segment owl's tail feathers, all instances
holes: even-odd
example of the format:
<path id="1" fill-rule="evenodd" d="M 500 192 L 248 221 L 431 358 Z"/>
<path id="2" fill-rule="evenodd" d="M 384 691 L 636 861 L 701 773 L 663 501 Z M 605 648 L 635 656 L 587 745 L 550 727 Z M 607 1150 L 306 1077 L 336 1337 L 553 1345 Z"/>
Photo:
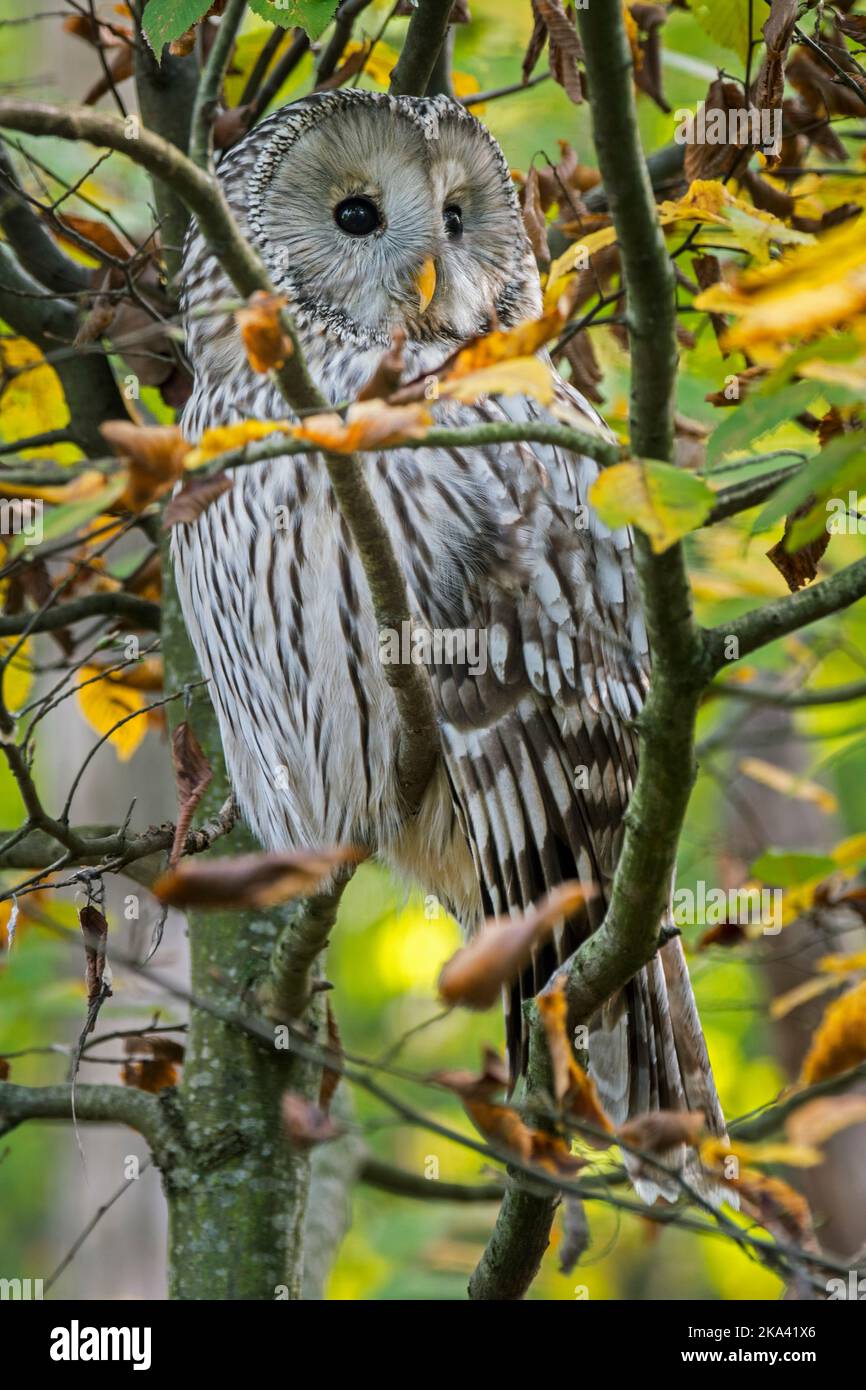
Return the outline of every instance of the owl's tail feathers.
<path id="1" fill-rule="evenodd" d="M 589 1027 L 589 1069 L 604 1109 L 615 1126 L 658 1111 L 698 1111 L 703 1113 L 707 1132 L 724 1138 L 726 1130 L 680 939 L 674 938 L 596 1015 Z M 634 1154 L 624 1153 L 624 1164 L 638 1196 L 651 1206 L 660 1196 L 671 1202 L 684 1195 L 684 1184 L 718 1208 L 725 1202 L 737 1207 L 736 1192 L 703 1171 L 694 1148 L 680 1143 L 656 1155 L 659 1166 Z"/>

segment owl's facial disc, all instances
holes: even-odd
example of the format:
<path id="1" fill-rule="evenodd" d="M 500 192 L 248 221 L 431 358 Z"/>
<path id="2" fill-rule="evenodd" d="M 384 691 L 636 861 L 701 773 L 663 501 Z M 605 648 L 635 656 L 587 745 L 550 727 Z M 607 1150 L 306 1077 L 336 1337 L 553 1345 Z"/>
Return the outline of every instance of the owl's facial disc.
<path id="1" fill-rule="evenodd" d="M 276 284 L 284 284 L 312 316 L 365 339 L 388 342 L 395 326 L 403 329 L 410 341 L 462 340 L 482 331 L 493 323 L 531 314 L 538 291 L 533 267 L 528 273 L 525 241 L 517 203 L 501 154 L 480 126 L 457 109 L 439 108 L 432 126 L 423 103 L 404 99 L 400 106 L 367 94 L 340 93 L 315 108 L 315 119 L 294 138 L 272 174 L 259 219 Z"/>

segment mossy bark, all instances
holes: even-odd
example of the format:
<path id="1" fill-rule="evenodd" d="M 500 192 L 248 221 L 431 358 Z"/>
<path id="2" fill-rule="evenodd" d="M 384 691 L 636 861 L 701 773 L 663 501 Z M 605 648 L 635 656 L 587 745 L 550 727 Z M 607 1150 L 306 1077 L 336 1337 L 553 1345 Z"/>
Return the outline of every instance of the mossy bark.
<path id="1" fill-rule="evenodd" d="M 175 1109 L 179 1144 L 163 1182 L 169 1207 L 170 1249 L 169 1289 L 171 1299 L 257 1300 L 300 1297 L 303 1268 L 303 1225 L 309 1185 L 308 1156 L 291 1149 L 281 1131 L 280 1100 L 287 1088 L 314 1095 L 318 1084 L 317 1070 L 281 1049 L 276 1029 L 274 1047 L 265 1046 L 194 1002 L 211 1001 L 221 1009 L 242 1010 L 265 968 L 275 937 L 285 924 L 287 908 L 264 911 L 191 913 L 188 918 L 191 953 L 191 1005 L 188 1049 Z M 205 817 L 219 810 L 229 792 L 216 718 L 202 685 L 190 693 L 187 711 L 176 701 L 174 719 L 188 718 L 215 774 L 198 815 Z M 179 689 L 201 679 L 184 627 L 167 557 L 164 570 L 163 644 L 167 690 Z M 209 853 L 237 853 L 252 847 L 249 834 L 239 827 Z"/>

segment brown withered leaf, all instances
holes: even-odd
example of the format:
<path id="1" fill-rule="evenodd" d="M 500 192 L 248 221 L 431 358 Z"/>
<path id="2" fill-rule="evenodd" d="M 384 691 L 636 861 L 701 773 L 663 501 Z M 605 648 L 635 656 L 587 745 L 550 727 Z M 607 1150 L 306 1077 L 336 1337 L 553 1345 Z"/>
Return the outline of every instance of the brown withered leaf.
<path id="1" fill-rule="evenodd" d="M 109 255 L 124 261 L 132 255 L 134 250 L 132 245 L 107 223 L 102 220 L 69 213 L 60 213 L 55 216 L 61 226 L 85 239 Z M 58 236 L 61 241 L 68 240 L 63 235 L 63 230 L 58 230 Z M 68 238 L 69 244 L 78 247 L 78 242 Z"/>
<path id="2" fill-rule="evenodd" d="M 541 204 L 539 173 L 535 166 L 530 166 L 524 184 L 522 206 L 523 223 L 534 254 L 539 265 L 546 266 L 550 264 L 550 252 L 548 243 L 547 224 Z"/>
<path id="3" fill-rule="evenodd" d="M 129 1056 L 121 1071 L 121 1081 L 125 1085 L 154 1094 L 178 1083 L 178 1067 L 183 1061 L 185 1053 L 182 1044 L 162 1035 L 141 1035 L 127 1037 L 124 1042 L 124 1050 Z"/>
<path id="4" fill-rule="evenodd" d="M 686 143 L 684 166 L 686 178 L 691 182 L 697 180 L 724 180 L 733 176 L 738 176 L 748 161 L 750 152 L 748 123 L 744 123 L 745 128 L 742 132 L 744 139 L 734 142 L 711 143 L 709 139 Z M 728 112 L 743 110 L 743 95 L 738 85 L 717 77 L 709 86 L 704 101 L 708 130 L 716 112 L 724 113 L 726 122 L 726 133 L 730 134 L 731 124 L 728 118 Z"/>
<path id="5" fill-rule="evenodd" d="M 371 378 L 358 394 L 358 401 L 377 399 L 387 399 L 399 388 L 405 367 L 404 353 L 406 338 L 405 330 L 398 326 L 392 330 L 391 344 L 381 357 Z"/>
<path id="6" fill-rule="evenodd" d="M 671 109 L 664 95 L 662 83 L 662 55 L 661 30 L 667 20 L 667 12 L 662 5 L 649 3 L 633 3 L 628 7 L 639 31 L 638 49 L 639 59 L 635 71 L 635 83 L 638 89 L 650 97 L 662 111 L 668 113 Z"/>
<path id="7" fill-rule="evenodd" d="M 225 472 L 212 475 L 199 477 L 191 475 L 183 487 L 168 501 L 163 514 L 163 525 L 166 530 L 178 524 L 192 524 L 206 511 L 208 507 L 233 486 L 233 481 Z"/>
<path id="8" fill-rule="evenodd" d="M 356 450 L 390 446 L 405 439 L 422 437 L 434 420 L 430 411 L 420 403 L 392 406 L 380 400 L 366 400 L 354 403 L 348 408 L 345 419 L 335 413 L 307 416 L 298 424 L 291 427 L 291 433 L 336 453 L 350 453 Z"/>
<path id="9" fill-rule="evenodd" d="M 857 44 L 866 44 L 866 15 L 860 14 L 842 14 L 837 11 L 835 19 L 836 26 L 844 35 L 853 39 Z"/>
<path id="10" fill-rule="evenodd" d="M 7 1059 L 3 1057 L 0 1057 L 0 1083 L 8 1081 L 10 1076 L 10 1065 Z"/>
<path id="11" fill-rule="evenodd" d="M 533 1129 L 530 1133 L 531 1137 L 531 1162 L 556 1176 L 573 1177 L 586 1165 L 586 1160 L 572 1152 L 570 1140 L 556 1134 Z"/>
<path id="12" fill-rule="evenodd" d="M 792 53 L 787 63 L 787 78 L 801 96 L 804 103 L 815 113 L 824 117 L 827 113 L 862 117 L 866 112 L 866 88 L 862 98 L 849 86 L 836 79 L 833 68 L 838 62 L 838 50 L 822 50 L 830 61 L 823 60 L 810 49 L 800 44 Z M 862 80 L 857 73 L 849 74 L 857 86 Z"/>
<path id="13" fill-rule="evenodd" d="M 132 511 L 140 511 L 171 488 L 180 476 L 189 446 L 177 426 L 155 427 L 141 427 L 129 421 L 111 420 L 100 425 L 100 431 L 112 449 L 127 462 L 129 476 L 127 486 L 118 503 Z"/>
<path id="14" fill-rule="evenodd" d="M 603 395 L 599 388 L 604 375 L 597 360 L 590 333 L 585 329 L 571 335 L 559 355 L 559 360 L 568 362 L 570 370 L 570 383 L 588 399 L 598 404 L 604 400 Z"/>
<path id="15" fill-rule="evenodd" d="M 184 720 L 176 728 L 172 737 L 172 763 L 176 781 L 178 801 L 178 813 L 174 838 L 169 859 L 170 869 L 176 865 L 182 853 L 191 819 L 213 777 L 213 769 L 188 721 Z"/>
<path id="16" fill-rule="evenodd" d="M 134 48 L 130 45 L 124 45 L 117 49 L 108 63 L 108 71 L 103 73 L 83 97 L 82 104 L 86 106 L 94 104 L 115 86 L 119 85 L 133 75 L 134 65 Z"/>
<path id="17" fill-rule="evenodd" d="M 85 979 L 89 1019 L 86 1032 L 93 1031 L 99 1004 L 113 993 L 105 977 L 108 924 L 104 915 L 94 904 L 88 904 L 79 909 L 79 922 L 85 945 Z"/>
<path id="18" fill-rule="evenodd" d="M 314 890 L 338 866 L 357 861 L 362 857 L 358 850 L 343 847 L 334 849 L 254 853 L 238 856 L 224 856 L 218 859 L 186 861 L 161 876 L 154 885 L 153 891 L 162 902 L 174 907 L 187 908 L 242 910 L 253 907 L 266 907 Z"/>
<path id="19" fill-rule="evenodd" d="M 712 946 L 733 947 L 746 943 L 748 939 L 743 927 L 741 924 L 724 921 L 709 928 L 702 934 L 697 943 L 696 948 L 699 952 L 705 950 Z"/>
<path id="20" fill-rule="evenodd" d="M 522 62 L 521 69 L 522 83 L 526 84 L 531 77 L 547 41 L 547 27 L 537 7 L 536 0 L 532 0 L 533 22 L 533 27 Z"/>
<path id="21" fill-rule="evenodd" d="M 553 1070 L 554 1096 L 563 1113 L 574 1119 L 578 1119 L 608 1135 L 613 1134 L 613 1126 L 600 1103 L 594 1083 L 576 1059 L 568 1031 L 567 1004 L 563 987 L 558 986 L 539 995 L 536 1002 L 544 1027 Z M 593 1147 L 608 1148 L 611 1141 L 597 1136 L 582 1135 Z"/>
<path id="22" fill-rule="evenodd" d="M 708 393 L 705 397 L 706 401 L 718 407 L 729 407 L 737 405 L 745 396 L 754 382 L 763 378 L 767 373 L 767 368 L 761 365 L 757 365 L 747 368 L 736 375 L 736 392 L 728 392 L 728 388 L 715 392 Z"/>
<path id="23" fill-rule="evenodd" d="M 660 1110 L 639 1115 L 628 1121 L 616 1131 L 618 1138 L 631 1147 L 649 1153 L 660 1153 L 683 1144 L 694 1146 L 705 1127 L 704 1112 Z"/>
<path id="24" fill-rule="evenodd" d="M 235 316 L 247 358 L 254 371 L 264 373 L 282 366 L 292 350 L 291 343 L 283 331 L 279 315 L 286 302 L 285 296 L 257 290 L 250 298 L 246 307 L 235 312 Z"/>
<path id="25" fill-rule="evenodd" d="M 769 212 L 783 222 L 793 215 L 796 204 L 795 199 L 777 184 L 770 182 L 753 169 L 747 169 L 742 172 L 740 179 L 742 186 L 746 188 L 755 206 L 761 210 Z"/>
<path id="26" fill-rule="evenodd" d="M 447 1003 L 482 1010 L 492 1007 L 500 998 L 501 987 L 514 981 L 530 961 L 533 948 L 552 931 L 556 923 L 573 915 L 596 890 L 574 881 L 560 885 L 520 917 L 507 917 L 487 920 L 473 939 L 457 951 L 443 967 L 438 982 L 440 996 Z"/>
<path id="27" fill-rule="evenodd" d="M 253 106 L 246 104 L 220 111 L 213 124 L 213 141 L 215 149 L 220 150 L 229 149 L 248 133 L 254 115 Z"/>
<path id="28" fill-rule="evenodd" d="M 781 1179 L 768 1176 L 753 1169 L 746 1169 L 738 1179 L 730 1179 L 731 1184 L 740 1195 L 743 1210 L 752 1215 L 767 1231 L 787 1242 L 792 1241 L 814 1251 L 817 1247 L 810 1207 L 805 1197 Z"/>
<path id="29" fill-rule="evenodd" d="M 93 303 L 91 308 L 80 324 L 73 340 L 73 346 L 80 347 L 97 341 L 109 332 L 116 317 L 116 305 L 109 299 L 100 295 Z"/>
<path id="30" fill-rule="evenodd" d="M 583 102 L 583 85 L 577 61 L 582 57 L 582 49 L 573 18 L 567 14 L 560 0 L 533 0 L 533 9 L 543 20 L 548 32 L 551 75 L 576 105 Z"/>
<path id="31" fill-rule="evenodd" d="M 331 1141 L 339 1137 L 343 1132 L 342 1128 L 319 1106 L 299 1094 L 287 1091 L 283 1096 L 281 1106 L 283 1132 L 293 1147 L 305 1150 L 309 1149 L 323 1142 Z"/>
<path id="32" fill-rule="evenodd" d="M 506 1063 L 496 1050 L 486 1045 L 483 1051 L 483 1066 L 478 1074 L 463 1070 L 453 1071 L 440 1071 L 432 1074 L 430 1080 L 444 1086 L 464 1098 L 488 1101 L 508 1088 L 510 1080 Z"/>
<path id="33" fill-rule="evenodd" d="M 494 1145 L 512 1152 L 525 1162 L 531 1161 L 533 1150 L 533 1133 L 512 1107 L 488 1102 L 470 1097 L 463 1097 L 464 1108 L 483 1137 Z"/>
<path id="34" fill-rule="evenodd" d="M 779 111 L 783 104 L 785 80 L 785 66 L 798 12 L 798 0 L 772 0 L 771 11 L 762 29 L 766 46 L 766 51 L 757 79 L 754 92 L 754 104 L 759 111 Z M 781 151 L 765 149 L 770 163 L 775 165 L 779 162 Z"/>
<path id="35" fill-rule="evenodd" d="M 169 53 L 173 56 L 187 56 L 195 49 L 196 35 L 196 26 L 194 25 L 169 43 Z"/>
<path id="36" fill-rule="evenodd" d="M 783 536 L 766 554 L 771 562 L 784 578 L 791 592 L 795 592 L 817 578 L 818 565 L 830 542 L 830 531 L 826 529 L 813 541 L 793 552 L 786 550 L 787 539 L 795 522 L 810 511 L 815 501 L 814 497 L 810 497 L 786 518 Z"/>
<path id="37" fill-rule="evenodd" d="M 341 1074 L 340 1066 L 325 1066 L 322 1070 L 318 1102 L 320 1110 L 327 1115 L 332 1100 L 340 1082 Z M 343 1048 L 339 1029 L 330 999 L 326 996 L 325 1004 L 326 1009 L 327 1045 L 330 1053 L 335 1054 L 331 1061 L 338 1059 L 341 1066 L 343 1057 Z"/>

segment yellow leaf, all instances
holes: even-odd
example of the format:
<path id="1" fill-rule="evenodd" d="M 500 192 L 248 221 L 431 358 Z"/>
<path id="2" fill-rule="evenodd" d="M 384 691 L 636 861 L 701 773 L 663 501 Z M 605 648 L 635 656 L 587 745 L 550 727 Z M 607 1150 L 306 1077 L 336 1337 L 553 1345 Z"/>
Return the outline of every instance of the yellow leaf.
<path id="1" fill-rule="evenodd" d="M 447 379 L 439 384 L 439 395 L 472 405 L 481 397 L 489 395 L 527 395 L 542 404 L 550 404 L 554 394 L 554 381 L 550 367 L 534 356 L 521 356 L 498 362 L 454 379 Z"/>
<path id="2" fill-rule="evenodd" d="M 496 330 L 476 340 L 460 351 L 446 375 L 440 379 L 440 387 L 444 383 L 503 361 L 534 354 L 560 332 L 564 322 L 564 317 L 558 306 L 548 310 L 537 319 L 525 320 L 509 330 Z"/>
<path id="3" fill-rule="evenodd" d="M 590 489 L 589 499 L 605 523 L 614 529 L 627 525 L 635 525 L 649 537 L 653 552 L 661 553 L 702 523 L 712 506 L 715 494 L 703 481 L 677 468 L 651 460 L 633 460 L 604 469 Z"/>
<path id="4" fill-rule="evenodd" d="M 772 214 L 759 209 L 730 193 L 723 184 L 715 180 L 695 180 L 683 197 L 675 201 L 665 200 L 659 204 L 659 217 L 663 227 L 680 222 L 712 223 L 729 229 L 736 243 L 763 261 L 768 260 L 770 243 L 775 242 L 782 245 L 811 245 L 815 240 L 814 236 L 792 229 Z"/>
<path id="5" fill-rule="evenodd" d="M 750 1143 L 709 1138 L 700 1145 L 700 1160 L 709 1167 L 723 1167 L 726 1159 L 733 1157 L 749 1167 L 755 1164 L 775 1164 L 782 1163 L 788 1166 L 811 1167 L 823 1161 L 819 1150 L 809 1145 L 794 1145 L 780 1142 Z"/>
<path id="6" fill-rule="evenodd" d="M 800 1080 L 805 1084 L 810 1085 L 848 1070 L 866 1058 L 866 980 L 829 1005 L 815 1034 L 809 1051 L 803 1063 Z"/>
<path id="7" fill-rule="evenodd" d="M 15 636 L 0 640 L 0 660 L 5 660 L 12 647 L 17 647 L 15 655 L 4 669 L 2 683 L 3 702 L 10 711 L 17 713 L 25 704 L 33 683 L 32 654 L 32 639 L 26 639 L 19 647 L 20 638 Z"/>
<path id="8" fill-rule="evenodd" d="M 432 422 L 432 415 L 423 405 L 415 404 L 391 407 L 379 399 L 353 403 L 349 408 L 345 420 L 335 413 L 311 416 L 291 428 L 292 435 L 311 442 L 331 452 L 350 453 L 356 450 L 390 446 L 406 439 L 422 437 Z"/>
<path id="9" fill-rule="evenodd" d="M 0 364 L 4 373 L 11 375 L 0 399 L 0 413 L 2 417 L 2 438 L 9 443 L 46 431 L 65 428 L 71 421 L 63 390 L 54 368 L 46 364 L 36 365 L 43 361 L 41 352 L 25 338 L 7 338 L 0 341 Z M 82 456 L 76 445 L 62 444 L 49 447 L 40 447 L 37 454 L 42 458 L 52 458 L 59 462 L 68 462 Z M 33 457 L 33 450 L 23 452 L 23 457 Z"/>
<path id="10" fill-rule="evenodd" d="M 473 96 L 481 90 L 479 82 L 475 76 L 467 72 L 452 71 L 452 84 L 455 96 L 460 100 Z M 471 110 L 476 115 L 482 115 L 486 109 L 486 103 L 473 103 Z"/>
<path id="11" fill-rule="evenodd" d="M 612 225 L 591 233 L 579 241 L 572 243 L 564 253 L 551 264 L 547 282 L 548 286 L 555 286 L 577 268 L 584 268 L 587 259 L 600 250 L 616 241 L 617 233 Z M 558 293 L 562 293 L 562 286 L 558 286 Z"/>
<path id="12" fill-rule="evenodd" d="M 822 957 L 818 963 L 819 971 L 835 975 L 852 973 L 857 971 L 866 969 L 866 950 L 847 954 L 833 954 Z"/>
<path id="13" fill-rule="evenodd" d="M 866 833 L 861 833 L 843 840 L 831 852 L 833 859 L 844 869 L 851 869 L 855 868 L 866 859 Z"/>
<path id="14" fill-rule="evenodd" d="M 739 769 L 743 774 L 785 796 L 817 805 L 823 812 L 832 813 L 837 809 L 838 803 L 836 797 L 825 788 L 788 770 L 755 757 L 746 757 L 739 762 Z"/>
<path id="15" fill-rule="evenodd" d="M 694 302 L 697 308 L 736 315 L 738 321 L 727 330 L 723 344 L 726 348 L 765 349 L 793 342 L 799 343 L 815 335 L 848 326 L 866 309 L 866 238 L 857 219 L 831 231 L 812 244 L 784 254 L 778 262 L 742 273 L 733 283 L 720 283 L 703 292 Z"/>
<path id="16" fill-rule="evenodd" d="M 289 432 L 293 427 L 289 420 L 281 420 L 262 422 L 249 420 L 235 424 L 210 428 L 203 433 L 197 446 L 189 451 L 185 456 L 184 463 L 187 470 L 198 469 L 222 454 L 242 447 L 249 443 L 256 442 L 276 432 Z"/>
<path id="17" fill-rule="evenodd" d="M 116 678 L 103 676 L 99 667 L 83 666 L 79 672 L 81 683 L 78 689 L 78 700 L 82 713 L 90 726 L 102 737 L 111 730 L 108 740 L 114 748 L 120 761 L 128 761 L 140 745 L 147 730 L 147 720 L 143 713 L 146 703 L 140 692 Z M 117 728 L 113 728 L 120 720 L 137 713 L 139 718 L 132 718 Z"/>
<path id="18" fill-rule="evenodd" d="M 4 484 L 0 474 L 0 496 L 9 497 L 30 498 L 56 504 L 70 504 L 88 500 L 106 490 L 110 481 L 108 476 L 94 469 L 87 469 L 64 484 L 36 486 L 13 484 Z"/>
<path id="19" fill-rule="evenodd" d="M 383 87 L 389 86 L 391 74 L 398 60 L 399 54 L 390 45 L 379 40 L 373 47 L 364 64 L 364 74 Z M 344 48 L 342 60 L 344 62 L 354 54 L 363 51 L 369 47 L 369 43 L 352 41 Z M 455 92 L 459 96 L 465 93 L 458 92 L 455 84 Z"/>

